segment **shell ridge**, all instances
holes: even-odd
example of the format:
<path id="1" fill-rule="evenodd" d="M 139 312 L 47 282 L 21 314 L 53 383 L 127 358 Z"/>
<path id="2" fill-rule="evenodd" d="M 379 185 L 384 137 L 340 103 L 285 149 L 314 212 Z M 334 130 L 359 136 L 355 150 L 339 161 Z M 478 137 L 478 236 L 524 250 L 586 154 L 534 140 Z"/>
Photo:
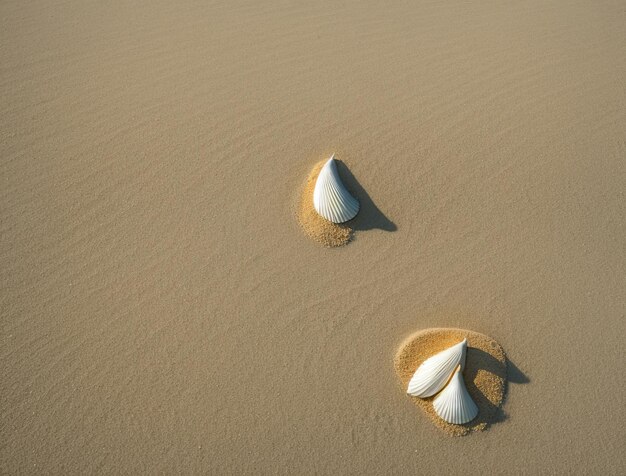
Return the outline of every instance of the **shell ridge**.
<path id="1" fill-rule="evenodd" d="M 478 413 L 478 408 L 466 388 L 460 367 L 458 367 L 449 383 L 444 389 L 433 401 L 433 407 L 436 413 L 444 420 L 449 423 L 456 424 L 465 424 L 475 418 Z"/>
<path id="2" fill-rule="evenodd" d="M 358 200 L 350 194 L 341 181 L 333 155 L 322 168 L 318 176 L 314 191 L 314 206 L 316 210 L 321 216 L 334 223 L 342 223 L 351 219 L 358 213 L 360 206 Z"/>
<path id="3" fill-rule="evenodd" d="M 333 182 L 328 182 L 330 183 L 326 183 L 324 188 L 328 195 L 328 199 L 325 203 L 325 211 L 335 220 L 338 218 L 339 212 L 337 208 L 336 203 L 337 196 Z"/>
<path id="4" fill-rule="evenodd" d="M 464 364 L 463 359 L 466 347 L 466 339 L 431 357 L 422 363 L 415 372 L 408 385 L 407 393 L 418 397 L 425 398 L 436 394 L 444 387 L 458 366 Z"/>
<path id="5" fill-rule="evenodd" d="M 329 199 L 328 203 L 331 208 L 333 212 L 335 217 L 339 217 L 340 213 L 339 205 L 341 204 L 341 197 L 336 188 L 335 184 L 329 184 Z"/>

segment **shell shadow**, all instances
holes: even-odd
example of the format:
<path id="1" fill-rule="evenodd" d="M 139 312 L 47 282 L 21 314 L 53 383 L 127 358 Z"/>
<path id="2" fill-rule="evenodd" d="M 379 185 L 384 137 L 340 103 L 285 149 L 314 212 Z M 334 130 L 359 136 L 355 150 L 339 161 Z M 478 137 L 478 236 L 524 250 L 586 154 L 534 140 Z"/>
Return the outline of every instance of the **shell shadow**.
<path id="1" fill-rule="evenodd" d="M 357 197 L 360 203 L 360 208 L 359 212 L 355 218 L 347 223 L 355 230 L 366 230 L 379 229 L 390 232 L 396 231 L 397 227 L 375 204 L 369 195 L 342 161 L 336 159 L 338 170 L 342 180 L 347 188 Z"/>
<path id="2" fill-rule="evenodd" d="M 510 360 L 507 357 L 507 378 L 508 382 L 516 383 L 521 384 L 529 383 L 530 379 Z"/>
<path id="3" fill-rule="evenodd" d="M 528 383 L 530 381 L 522 371 L 507 358 L 505 362 L 500 361 L 485 351 L 472 347 L 468 347 L 467 353 L 466 366 L 464 370 L 464 374 L 466 386 L 470 394 L 479 408 L 479 412 L 478 417 L 464 426 L 473 427 L 477 425 L 485 425 L 486 428 L 493 424 L 505 421 L 507 417 L 502 408 L 508 393 L 508 383 Z M 487 372 L 492 374 L 503 382 L 503 397 L 500 405 L 493 404 L 483 393 L 478 387 L 475 382 L 478 376 L 479 372 Z"/>

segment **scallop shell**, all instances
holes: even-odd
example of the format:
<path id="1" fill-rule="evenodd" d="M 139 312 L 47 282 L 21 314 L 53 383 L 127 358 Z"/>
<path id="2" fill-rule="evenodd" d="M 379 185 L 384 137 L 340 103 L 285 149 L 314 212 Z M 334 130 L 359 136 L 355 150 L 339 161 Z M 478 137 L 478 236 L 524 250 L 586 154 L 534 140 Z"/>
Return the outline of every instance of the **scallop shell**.
<path id="1" fill-rule="evenodd" d="M 350 194 L 343 184 L 339 176 L 336 164 L 334 153 L 322 168 L 318 176 L 314 190 L 313 199 L 315 210 L 324 218 L 334 223 L 343 223 L 353 218 L 357 215 L 360 206 L 358 200 Z"/>
<path id="2" fill-rule="evenodd" d="M 424 398 L 434 395 L 443 388 L 456 368 L 460 365 L 462 370 L 464 368 L 467 345 L 467 338 L 463 341 L 425 360 L 418 368 L 409 382 L 408 386 L 407 393 L 413 396 Z"/>
<path id="3" fill-rule="evenodd" d="M 433 407 L 438 416 L 449 423 L 456 424 L 464 424 L 474 419 L 478 413 L 478 407 L 472 399 L 466 388 L 461 371 L 459 366 L 448 384 L 444 389 L 433 401 Z"/>

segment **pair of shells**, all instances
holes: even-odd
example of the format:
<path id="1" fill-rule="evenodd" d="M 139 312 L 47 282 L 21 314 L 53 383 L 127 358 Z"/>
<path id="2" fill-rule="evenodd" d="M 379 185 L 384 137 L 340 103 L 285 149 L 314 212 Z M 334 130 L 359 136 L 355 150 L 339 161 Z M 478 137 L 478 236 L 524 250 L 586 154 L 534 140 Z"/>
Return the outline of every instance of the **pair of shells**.
<path id="1" fill-rule="evenodd" d="M 360 206 L 358 200 L 350 194 L 344 185 L 339 176 L 335 159 L 334 153 L 320 170 L 314 190 L 313 199 L 314 207 L 318 214 L 324 218 L 336 224 L 343 223 L 352 219 L 357 215 Z"/>
<path id="2" fill-rule="evenodd" d="M 409 383 L 407 393 L 422 398 L 427 398 L 440 392 L 433 401 L 433 407 L 438 416 L 448 423 L 457 424 L 464 424 L 474 419 L 478 413 L 478 408 L 467 391 L 462 374 L 465 364 L 467 348 L 467 338 L 463 341 L 425 360 L 415 372 Z"/>

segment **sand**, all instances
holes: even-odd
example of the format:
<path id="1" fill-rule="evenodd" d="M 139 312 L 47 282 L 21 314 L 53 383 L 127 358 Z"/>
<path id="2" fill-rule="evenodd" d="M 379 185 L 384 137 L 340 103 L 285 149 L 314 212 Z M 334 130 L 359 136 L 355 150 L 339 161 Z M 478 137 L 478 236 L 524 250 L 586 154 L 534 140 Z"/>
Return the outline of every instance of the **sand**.
<path id="1" fill-rule="evenodd" d="M 501 420 L 503 415 L 501 407 L 505 396 L 507 367 L 506 354 L 498 343 L 489 337 L 479 333 L 461 329 L 427 329 L 414 333 L 402 343 L 394 359 L 394 366 L 401 383 L 401 390 L 406 393 L 408 384 L 416 369 L 427 359 L 467 338 L 468 344 L 465 367 L 463 372 L 466 388 L 479 409 L 477 417 L 467 424 L 460 425 L 450 424 L 438 417 L 432 403 L 435 397 L 423 398 L 407 396 L 416 405 L 423 410 L 435 425 L 452 436 L 464 436 L 476 431 L 482 431 Z"/>
<path id="2" fill-rule="evenodd" d="M 167 473 L 210 474 L 625 474 L 624 350 L 626 287 L 626 141 L 626 33 L 622 0 L 279 2 L 4 0 L 0 6 L 0 472 L 12 474 Z M 434 327 L 465 328 L 490 336 L 502 345 L 511 364 L 503 420 L 484 431 L 453 439 L 430 423 L 402 392 L 392 362 L 398 346 L 416 330 Z M 354 241 L 330 250 L 306 237 L 294 216 L 299 192 L 313 165 L 334 152 L 349 168 L 362 209 L 354 223 Z"/>

